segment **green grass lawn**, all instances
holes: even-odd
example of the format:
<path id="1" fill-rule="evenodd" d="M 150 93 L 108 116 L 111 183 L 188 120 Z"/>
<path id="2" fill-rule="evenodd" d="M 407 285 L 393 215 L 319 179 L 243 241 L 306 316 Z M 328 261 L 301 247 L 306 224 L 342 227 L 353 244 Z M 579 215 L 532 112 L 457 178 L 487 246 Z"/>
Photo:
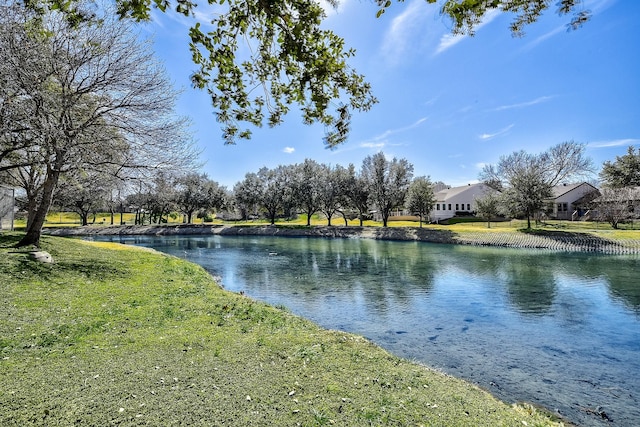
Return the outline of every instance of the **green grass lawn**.
<path id="1" fill-rule="evenodd" d="M 53 255 L 55 264 L 39 264 L 13 248 L 21 234 L 0 234 L 0 426 L 116 425 L 125 426 L 215 425 L 304 426 L 338 425 L 345 426 L 393 425 L 398 426 L 536 426 L 557 425 L 544 414 L 526 405 L 508 405 L 470 384 L 394 356 L 356 335 L 323 329 L 288 312 L 221 289 L 202 268 L 183 260 L 140 248 L 44 236 L 41 247 Z"/>

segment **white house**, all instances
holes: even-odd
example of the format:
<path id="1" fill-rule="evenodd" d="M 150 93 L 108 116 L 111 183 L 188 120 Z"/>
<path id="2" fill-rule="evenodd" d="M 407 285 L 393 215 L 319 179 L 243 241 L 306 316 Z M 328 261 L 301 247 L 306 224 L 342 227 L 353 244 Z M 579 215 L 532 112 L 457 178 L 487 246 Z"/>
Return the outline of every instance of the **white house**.
<path id="1" fill-rule="evenodd" d="M 430 221 L 439 221 L 454 217 L 456 214 L 461 215 L 470 214 L 474 209 L 475 200 L 482 197 L 489 192 L 493 190 L 484 183 L 477 183 L 459 187 L 447 188 L 441 190 L 435 193 L 435 205 L 430 215 Z"/>
<path id="2" fill-rule="evenodd" d="M 600 194 L 597 188 L 587 182 L 572 184 L 563 184 L 553 187 L 552 191 L 553 197 L 547 201 L 547 213 L 549 217 L 554 219 L 569 220 L 573 219 L 576 220 L 582 217 L 586 213 L 581 211 L 580 201 L 590 196 L 594 198 Z"/>

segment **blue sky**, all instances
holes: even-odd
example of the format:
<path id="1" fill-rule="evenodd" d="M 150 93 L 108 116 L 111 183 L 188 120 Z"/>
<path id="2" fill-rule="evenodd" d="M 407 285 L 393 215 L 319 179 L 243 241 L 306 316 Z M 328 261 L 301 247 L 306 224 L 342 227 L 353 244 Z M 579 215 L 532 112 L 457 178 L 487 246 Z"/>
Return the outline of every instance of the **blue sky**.
<path id="1" fill-rule="evenodd" d="M 426 175 L 453 186 L 476 182 L 482 165 L 496 163 L 500 156 L 519 150 L 537 153 L 563 141 L 572 140 L 587 144 L 587 153 L 599 169 L 603 161 L 625 154 L 629 145 L 640 146 L 640 24 L 640 2 L 617 0 L 584 0 L 584 8 L 592 11 L 592 19 L 578 31 L 566 32 L 569 16 L 559 16 L 552 9 L 538 22 L 525 28 L 524 38 L 512 38 L 508 27 L 514 16 L 507 14 L 488 15 L 473 37 L 452 36 L 449 23 L 439 15 L 438 7 L 419 0 L 396 3 L 380 18 L 376 19 L 377 9 L 373 1 L 343 0 L 338 10 L 330 10 L 325 25 L 343 38 L 357 52 L 350 65 L 366 76 L 380 102 L 370 112 L 354 114 L 349 141 L 333 151 L 323 146 L 324 128 L 320 125 L 304 126 L 297 109 L 287 116 L 285 124 L 275 128 L 253 129 L 253 139 L 230 146 L 223 145 L 221 126 L 216 122 L 206 93 L 191 89 L 188 77 L 196 67 L 190 62 L 187 33 L 191 21 L 174 16 L 155 13 L 153 22 L 145 26 L 144 32 L 154 38 L 157 55 L 164 63 L 176 87 L 183 90 L 178 103 L 178 113 L 191 118 L 193 135 L 202 150 L 203 170 L 209 177 L 230 188 L 248 172 L 255 172 L 261 167 L 298 163 L 310 158 L 322 163 L 360 166 L 366 156 L 382 151 L 388 157 L 405 158 L 414 164 L 414 176 Z"/>

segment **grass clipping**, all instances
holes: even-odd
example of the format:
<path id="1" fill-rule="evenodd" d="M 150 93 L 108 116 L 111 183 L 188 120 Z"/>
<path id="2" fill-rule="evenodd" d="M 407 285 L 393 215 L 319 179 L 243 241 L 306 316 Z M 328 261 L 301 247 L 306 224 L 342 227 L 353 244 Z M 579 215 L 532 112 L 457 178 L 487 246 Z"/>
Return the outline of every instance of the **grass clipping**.
<path id="1" fill-rule="evenodd" d="M 264 426 L 371 425 L 513 426 L 556 425 L 548 416 L 526 405 L 506 405 L 475 386 L 393 356 L 359 336 L 323 329 L 290 313 L 221 289 L 202 268 L 179 259 L 146 250 L 101 245 L 63 238 L 43 237 L 43 249 L 53 254 L 55 264 L 38 264 L 10 247 L 21 237 L 16 234 L 0 235 L 0 426 L 51 425 L 204 425 Z"/>

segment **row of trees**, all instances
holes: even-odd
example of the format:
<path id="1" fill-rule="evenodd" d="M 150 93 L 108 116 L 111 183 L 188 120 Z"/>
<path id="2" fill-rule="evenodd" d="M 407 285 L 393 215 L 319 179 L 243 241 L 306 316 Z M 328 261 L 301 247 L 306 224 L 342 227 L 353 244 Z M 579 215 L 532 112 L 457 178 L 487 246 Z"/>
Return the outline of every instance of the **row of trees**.
<path id="1" fill-rule="evenodd" d="M 299 213 L 306 214 L 309 226 L 312 215 L 322 213 L 327 219 L 328 225 L 337 214 L 345 220 L 359 218 L 361 222 L 370 216 L 373 209 L 380 216 L 385 227 L 392 210 L 408 208 L 422 218 L 427 217 L 434 203 L 432 182 L 426 177 L 413 178 L 413 166 L 405 159 L 387 159 L 382 152 L 364 159 L 360 171 L 351 164 L 347 167 L 322 164 L 310 159 L 298 164 L 282 166 L 271 169 L 265 167 L 254 173 L 249 173 L 230 191 L 205 175 L 197 173 L 177 174 L 160 171 L 151 179 L 135 181 L 135 187 L 127 190 L 117 186 L 119 182 L 87 174 L 82 180 L 62 181 L 55 203 L 58 208 L 77 211 L 85 225 L 91 213 L 110 211 L 112 224 L 117 212 L 133 210 L 137 213 L 137 222 L 165 222 L 167 216 L 177 212 L 184 214 L 186 222 L 192 222 L 195 217 L 204 218 L 221 211 L 233 217 L 245 219 L 267 217 L 273 224 L 278 217 L 292 217 Z"/>
<path id="2" fill-rule="evenodd" d="M 113 213 L 132 210 L 138 213 L 137 222 L 163 222 L 168 215 L 180 211 L 190 223 L 195 217 L 205 218 L 216 212 L 224 211 L 228 217 L 247 219 L 265 217 L 273 224 L 278 217 L 292 217 L 299 213 L 305 213 L 309 226 L 312 215 L 322 213 L 330 226 L 333 218 L 360 219 L 360 223 L 374 213 L 379 216 L 385 227 L 392 211 L 399 209 L 407 210 L 422 220 L 428 217 L 435 204 L 434 192 L 444 183 L 432 183 L 428 177 L 413 177 L 413 166 L 405 159 L 387 159 L 383 152 L 364 158 L 359 170 L 352 164 L 346 166 L 321 164 L 309 158 L 299 164 L 276 166 L 249 173 L 230 191 L 200 173 L 174 174 L 160 171 L 149 179 L 136 181 L 135 188 L 127 190 L 113 185 L 119 181 L 87 175 L 84 181 L 62 181 L 57 201 L 58 207 L 77 211 L 86 223 L 89 212 L 106 211 Z M 552 188 L 560 183 L 590 177 L 594 169 L 590 159 L 584 155 L 585 145 L 570 141 L 559 144 L 540 154 L 532 154 L 520 151 L 501 157 L 497 164 L 485 166 L 481 174 L 484 183 L 494 190 L 476 201 L 474 208 L 478 216 L 491 220 L 497 216 L 526 217 L 530 228 L 532 218 L 538 218 L 552 196 Z M 613 170 L 631 171 L 623 182 L 632 185 L 637 169 L 634 165 L 636 155 L 631 147 L 628 155 L 606 163 L 601 174 L 602 180 Z M 598 207 L 603 219 L 617 226 L 613 217 L 623 220 L 619 213 L 613 214 L 612 209 L 627 205 L 607 202 Z M 606 180 L 602 200 L 612 201 L 612 193 L 618 198 L 627 197 L 621 187 L 611 188 L 610 181 Z"/>
<path id="3" fill-rule="evenodd" d="M 234 186 L 234 197 L 243 218 L 258 214 L 262 209 L 273 224 L 280 213 L 287 215 L 296 210 L 306 213 L 308 226 L 313 214 L 320 212 L 326 217 L 329 225 L 336 214 L 340 214 L 346 222 L 348 218 L 359 218 L 361 224 L 374 208 L 382 219 L 384 227 L 393 209 L 403 207 L 413 181 L 413 166 L 405 159 L 389 159 L 381 152 L 365 158 L 359 171 L 351 164 L 347 167 L 321 164 L 309 159 L 300 164 L 281 166 L 273 169 L 263 168 L 256 173 L 247 173 L 245 178 Z M 433 192 L 430 185 L 425 187 L 433 199 Z M 420 180 L 428 182 L 428 177 Z"/>
<path id="4" fill-rule="evenodd" d="M 148 212 L 150 221 L 161 222 L 164 215 L 176 210 L 185 214 L 187 222 L 191 222 L 194 213 L 203 218 L 214 212 L 224 211 L 243 219 L 266 217 L 273 223 L 280 217 L 292 217 L 299 213 L 306 213 L 308 226 L 314 213 L 322 213 L 327 219 L 328 225 L 337 214 L 345 220 L 359 218 L 361 223 L 374 209 L 379 214 L 385 226 L 393 209 L 405 207 L 405 201 L 409 201 L 409 207 L 422 217 L 427 217 L 433 203 L 433 186 L 427 177 L 413 178 L 413 166 L 405 159 L 387 159 L 383 153 L 377 153 L 364 159 L 361 169 L 357 170 L 351 163 L 348 167 L 321 164 L 308 158 L 301 164 L 283 165 L 270 169 L 265 167 L 256 172 L 249 173 L 229 191 L 200 173 L 170 177 L 165 173 L 157 174 L 153 180 L 139 183 L 139 188 L 121 202 L 127 207 Z M 69 207 L 79 204 L 80 198 L 68 198 L 61 206 Z M 105 206 L 105 197 L 93 206 Z"/>
<path id="5" fill-rule="evenodd" d="M 54 201 L 54 207 L 61 211 L 75 211 L 80 217 L 83 225 L 87 225 L 90 214 L 95 216 L 99 212 L 110 212 L 110 222 L 114 225 L 116 214 L 120 214 L 119 223 L 123 223 L 122 213 L 131 211 L 136 213 L 135 224 L 167 222 L 170 215 L 181 213 L 185 216 L 185 221 L 191 222 L 195 216 L 204 218 L 211 212 L 225 208 L 230 200 L 225 188 L 208 178 L 206 174 L 188 173 L 177 175 L 160 169 L 154 176 L 147 180 L 135 180 L 128 183 L 130 188 L 123 187 L 121 181 L 112 179 L 109 175 L 101 175 L 88 174 L 79 179 L 64 180 L 60 185 Z"/>

